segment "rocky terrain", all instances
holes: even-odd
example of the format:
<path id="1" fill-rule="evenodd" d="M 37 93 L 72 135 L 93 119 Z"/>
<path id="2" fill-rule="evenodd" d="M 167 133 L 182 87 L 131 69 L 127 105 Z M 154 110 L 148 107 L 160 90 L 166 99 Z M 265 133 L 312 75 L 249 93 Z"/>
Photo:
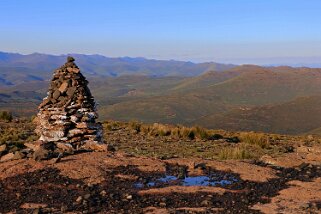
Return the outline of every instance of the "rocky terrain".
<path id="1" fill-rule="evenodd" d="M 112 121 L 104 122 L 105 138 L 109 145 L 109 152 L 83 152 L 51 159 L 39 161 L 27 156 L 4 159 L 6 154 L 23 152 L 28 141 L 38 138 L 30 131 L 34 126 L 29 122 L 19 121 L 1 124 L 2 136 L 15 127 L 20 127 L 19 134 L 25 130 L 25 136 L 7 138 L 1 145 L 9 145 L 1 152 L 0 175 L 0 213 L 320 213 L 321 209 L 321 140 L 314 136 L 292 136 L 255 133 L 241 133 L 218 130 L 208 130 L 197 127 L 190 128 L 157 124 L 123 123 Z M 246 152 L 253 155 L 248 157 Z"/>

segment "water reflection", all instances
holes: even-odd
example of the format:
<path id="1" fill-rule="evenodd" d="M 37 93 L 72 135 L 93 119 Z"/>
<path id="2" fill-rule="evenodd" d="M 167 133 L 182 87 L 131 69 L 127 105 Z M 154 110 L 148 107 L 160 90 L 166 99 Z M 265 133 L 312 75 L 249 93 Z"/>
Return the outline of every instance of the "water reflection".
<path id="1" fill-rule="evenodd" d="M 186 176 L 185 178 L 181 179 L 175 176 L 171 175 L 167 175 L 165 176 L 145 183 L 139 182 L 138 182 L 133 185 L 137 188 L 151 187 L 168 186 L 172 185 L 187 186 L 223 186 L 230 185 L 238 181 L 237 179 L 232 176 L 223 176 L 225 177 L 215 175 L 207 176 L 201 175 L 203 176 Z"/>

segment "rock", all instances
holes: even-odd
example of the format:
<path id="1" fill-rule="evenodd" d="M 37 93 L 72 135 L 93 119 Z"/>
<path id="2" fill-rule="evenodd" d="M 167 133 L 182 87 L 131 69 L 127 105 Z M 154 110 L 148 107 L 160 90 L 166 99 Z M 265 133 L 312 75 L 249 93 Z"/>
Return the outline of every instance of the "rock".
<path id="1" fill-rule="evenodd" d="M 313 141 L 314 140 L 314 136 L 312 135 L 308 135 L 307 138 L 308 141 Z"/>
<path id="2" fill-rule="evenodd" d="M 66 81 L 64 81 L 61 85 L 58 90 L 61 92 L 59 93 L 65 93 L 67 91 L 68 87 L 68 82 Z"/>
<path id="3" fill-rule="evenodd" d="M 71 116 L 70 117 L 71 122 L 76 123 L 79 121 L 79 118 L 73 115 Z"/>
<path id="4" fill-rule="evenodd" d="M 180 179 L 184 179 L 187 175 L 187 167 L 183 166 L 179 166 L 178 171 L 178 175 L 176 176 Z"/>
<path id="5" fill-rule="evenodd" d="M 80 129 L 73 129 L 69 130 L 69 132 L 67 136 L 69 137 L 73 137 L 79 135 L 85 134 L 85 131 Z"/>
<path id="6" fill-rule="evenodd" d="M 161 207 L 166 207 L 168 205 L 164 202 L 160 202 L 159 205 Z"/>
<path id="7" fill-rule="evenodd" d="M 32 214 L 41 214 L 42 212 L 41 213 L 41 208 L 37 208 L 33 210 Z"/>
<path id="8" fill-rule="evenodd" d="M 34 151 L 33 155 L 33 159 L 37 161 L 44 160 L 48 159 L 49 157 L 49 151 L 46 149 L 42 147 L 38 148 L 38 149 Z"/>
<path id="9" fill-rule="evenodd" d="M 81 71 L 77 68 L 73 68 L 72 71 L 74 73 L 79 73 Z"/>
<path id="10" fill-rule="evenodd" d="M 4 162 L 12 160 L 14 160 L 15 154 L 11 152 L 12 153 L 9 153 L 1 157 L 0 162 Z"/>
<path id="11" fill-rule="evenodd" d="M 61 206 L 60 210 L 63 214 L 64 213 L 68 211 L 68 207 L 64 205 L 62 206 Z"/>
<path id="12" fill-rule="evenodd" d="M 0 146 L 0 153 L 6 151 L 7 146 L 5 145 L 7 144 L 3 144 L 1 145 Z"/>
<path id="13" fill-rule="evenodd" d="M 205 170 L 206 168 L 206 163 L 197 163 L 199 164 L 195 164 L 194 169 L 198 169 L 198 168 L 202 170 Z"/>
<path id="14" fill-rule="evenodd" d="M 51 162 L 52 164 L 59 163 L 60 162 L 63 155 L 61 154 L 63 153 L 60 153 L 57 158 L 53 158 Z"/>
<path id="15" fill-rule="evenodd" d="M 107 192 L 104 190 L 103 189 L 100 193 L 100 195 L 104 197 L 105 196 L 107 195 Z"/>
<path id="16" fill-rule="evenodd" d="M 76 124 L 76 128 L 83 129 L 84 129 L 88 128 L 89 124 L 85 122 L 81 122 Z"/>
<path id="17" fill-rule="evenodd" d="M 29 143 L 24 143 L 24 147 L 25 146 L 28 148 L 32 149 L 34 151 L 40 148 L 40 147 L 43 142 L 41 141 L 35 141 L 37 142 Z"/>
<path id="18" fill-rule="evenodd" d="M 304 210 L 308 209 L 310 206 L 310 204 L 306 203 L 303 204 L 299 207 Z"/>
<path id="19" fill-rule="evenodd" d="M 276 162 L 271 156 L 267 155 L 263 155 L 260 159 L 261 162 L 262 160 L 262 162 L 267 164 L 274 165 L 276 164 Z"/>
<path id="20" fill-rule="evenodd" d="M 83 199 L 82 196 L 79 196 L 76 200 L 77 204 L 78 203 L 82 202 Z"/>
<path id="21" fill-rule="evenodd" d="M 90 194 L 86 194 L 85 196 L 84 194 L 84 199 L 87 200 L 92 196 Z"/>
<path id="22" fill-rule="evenodd" d="M 54 100 L 57 100 L 58 99 L 60 95 L 60 91 L 58 90 L 56 90 L 53 94 L 52 96 Z"/>
<path id="23" fill-rule="evenodd" d="M 59 142 L 55 145 L 57 145 L 57 148 L 59 148 L 68 153 L 72 153 L 73 152 L 73 148 L 71 144 L 69 143 L 61 143 Z"/>
<path id="24" fill-rule="evenodd" d="M 76 90 L 76 87 L 72 87 L 68 88 L 66 93 L 68 97 L 72 97 L 74 94 Z"/>
<path id="25" fill-rule="evenodd" d="M 102 151 L 107 151 L 107 146 L 108 148 L 107 144 L 103 144 L 98 142 L 99 141 L 93 141 L 89 140 L 87 141 L 80 147 L 87 150 Z"/>
<path id="26" fill-rule="evenodd" d="M 107 151 L 107 145 L 103 143 L 102 125 L 95 121 L 98 117 L 96 110 L 96 104 L 87 85 L 88 82 L 74 62 L 75 58 L 68 57 L 66 63 L 58 69 L 55 70 L 50 84 L 50 88 L 47 93 L 48 95 L 39 106 L 36 123 L 37 123 L 36 131 L 40 136 L 40 140 L 54 143 L 61 150 L 71 153 L 75 150 L 86 148 L 90 150 Z M 33 150 L 36 151 L 36 155 L 41 159 L 46 156 L 45 151 L 41 150 L 38 146 L 34 146 Z M 47 149 L 50 153 L 55 150 Z"/>
<path id="27" fill-rule="evenodd" d="M 16 160 L 22 159 L 26 157 L 26 155 L 19 151 L 16 151 L 14 154 L 14 155 L 13 159 Z"/>
<path id="28" fill-rule="evenodd" d="M 73 57 L 69 56 L 67 58 L 67 62 L 74 62 L 75 60 Z"/>
<path id="29" fill-rule="evenodd" d="M 211 201 L 207 200 L 203 200 L 200 205 L 203 207 L 206 207 L 211 205 Z"/>
<path id="30" fill-rule="evenodd" d="M 45 131 L 43 132 L 41 137 L 40 140 L 44 141 L 55 142 L 53 141 L 58 141 L 65 136 L 65 132 L 62 130 L 53 130 L 49 131 Z"/>
<path id="31" fill-rule="evenodd" d="M 116 151 L 115 147 L 112 145 L 108 144 L 107 147 L 107 151 L 114 152 Z"/>

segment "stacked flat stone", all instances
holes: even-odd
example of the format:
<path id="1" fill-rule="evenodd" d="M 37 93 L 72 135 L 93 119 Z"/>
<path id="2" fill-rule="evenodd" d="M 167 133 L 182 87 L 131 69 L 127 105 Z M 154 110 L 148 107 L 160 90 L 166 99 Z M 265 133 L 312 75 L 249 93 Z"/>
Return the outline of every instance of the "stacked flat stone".
<path id="1" fill-rule="evenodd" d="M 54 72 L 47 95 L 48 95 L 39 106 L 39 111 L 37 115 L 37 125 L 36 132 L 41 136 L 40 140 L 44 142 L 51 142 L 55 143 L 57 147 L 67 150 L 73 150 L 73 151 L 82 149 L 97 150 L 106 150 L 106 146 L 103 142 L 102 133 L 102 125 L 96 121 L 98 116 L 96 112 L 96 105 L 93 97 L 87 85 L 89 83 L 81 73 L 79 68 L 74 62 L 74 58 L 68 57 L 65 64 Z"/>

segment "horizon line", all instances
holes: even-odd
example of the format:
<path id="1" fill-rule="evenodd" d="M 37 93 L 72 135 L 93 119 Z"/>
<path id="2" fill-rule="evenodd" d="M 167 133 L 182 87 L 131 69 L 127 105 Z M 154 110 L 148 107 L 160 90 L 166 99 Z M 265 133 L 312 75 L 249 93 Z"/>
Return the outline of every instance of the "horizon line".
<path id="1" fill-rule="evenodd" d="M 18 52 L 4 51 L 0 50 L 0 53 L 12 54 L 16 54 L 24 56 L 39 54 L 40 55 L 47 55 L 59 57 L 71 55 L 97 56 L 108 58 L 115 58 L 113 59 L 122 58 L 141 59 L 148 60 L 163 61 L 167 61 L 186 62 L 195 64 L 210 63 L 214 63 L 232 65 L 239 65 L 237 66 L 246 65 L 271 66 L 279 66 L 300 67 L 311 67 L 309 65 L 313 65 L 321 67 L 321 56 L 284 56 L 280 57 L 276 56 L 275 57 L 241 58 L 223 58 L 215 60 L 203 60 L 183 59 L 167 58 L 161 57 L 157 58 L 145 56 L 130 56 L 126 55 L 122 56 L 109 56 L 104 54 L 98 53 L 55 53 L 33 52 Z M 251 62 L 248 61 L 280 60 L 297 60 L 303 59 L 310 60 L 317 60 L 320 62 L 302 62 L 302 61 L 286 63 L 279 62 L 259 63 Z M 235 62 L 237 61 L 247 61 L 249 62 Z"/>

